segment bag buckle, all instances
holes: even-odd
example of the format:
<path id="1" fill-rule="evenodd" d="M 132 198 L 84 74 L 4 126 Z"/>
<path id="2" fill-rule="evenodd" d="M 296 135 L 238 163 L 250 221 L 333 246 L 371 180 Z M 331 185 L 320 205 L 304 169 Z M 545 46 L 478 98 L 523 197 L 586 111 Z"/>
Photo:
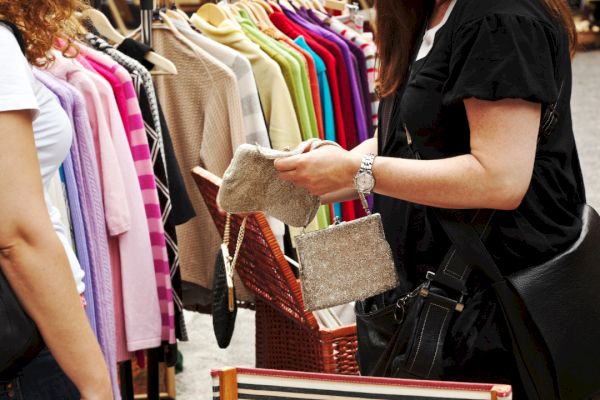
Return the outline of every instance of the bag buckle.
<path id="1" fill-rule="evenodd" d="M 420 291 L 425 283 L 416 288 L 416 289 L 397 300 L 396 305 L 394 312 L 394 317 L 397 323 L 400 324 L 403 322 L 406 314 L 406 306 L 409 301 L 419 295 Z"/>
<path id="2" fill-rule="evenodd" d="M 418 293 L 421 297 L 425 298 L 429 297 L 431 284 L 435 277 L 435 273 L 432 271 L 427 271 L 426 276 L 426 280 L 418 289 Z M 466 292 L 462 292 L 458 300 L 454 300 L 448 297 L 442 296 L 440 297 L 444 297 L 450 300 L 456 302 L 455 311 L 460 312 L 464 311 L 464 299 L 466 295 Z"/>

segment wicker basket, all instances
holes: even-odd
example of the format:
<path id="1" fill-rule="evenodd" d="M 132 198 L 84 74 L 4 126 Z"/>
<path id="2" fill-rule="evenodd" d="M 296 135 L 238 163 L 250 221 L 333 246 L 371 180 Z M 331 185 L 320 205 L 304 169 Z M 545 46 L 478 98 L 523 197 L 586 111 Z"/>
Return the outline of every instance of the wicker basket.
<path id="1" fill-rule="evenodd" d="M 356 326 L 352 325 L 330 330 L 321 328 L 312 313 L 305 310 L 299 283 L 284 256 L 274 236 L 264 215 L 259 213 L 248 218 L 244 243 L 241 249 L 236 269 L 244 285 L 256 296 L 256 366 L 262 368 L 355 375 L 359 370 L 354 356 L 357 348 Z M 204 169 L 197 167 L 193 172 L 195 180 L 217 227 L 222 235 L 226 217 L 217 210 L 216 199 L 221 180 Z M 236 238 L 242 219 L 233 215 L 231 228 L 232 236 Z"/>

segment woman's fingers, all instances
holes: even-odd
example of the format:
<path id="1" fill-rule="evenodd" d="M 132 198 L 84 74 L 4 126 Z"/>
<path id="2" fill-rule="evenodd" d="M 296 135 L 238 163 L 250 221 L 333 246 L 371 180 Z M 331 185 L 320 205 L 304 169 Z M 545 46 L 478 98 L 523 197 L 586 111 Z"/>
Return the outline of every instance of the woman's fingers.
<path id="1" fill-rule="evenodd" d="M 287 157 L 277 159 L 273 162 L 277 171 L 281 172 L 292 171 L 297 169 L 300 160 L 303 155 L 299 155 L 295 156 Z"/>
<path id="2" fill-rule="evenodd" d="M 294 170 L 290 171 L 284 171 L 279 173 L 279 177 L 284 180 L 287 181 L 289 181 L 293 183 L 296 183 L 298 175 L 296 171 Z"/>

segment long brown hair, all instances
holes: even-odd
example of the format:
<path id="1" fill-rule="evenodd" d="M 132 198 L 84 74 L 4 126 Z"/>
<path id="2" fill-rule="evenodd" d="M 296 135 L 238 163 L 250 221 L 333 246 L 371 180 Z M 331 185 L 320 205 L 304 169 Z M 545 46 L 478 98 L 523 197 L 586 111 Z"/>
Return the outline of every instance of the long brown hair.
<path id="1" fill-rule="evenodd" d="M 377 18 L 376 41 L 379 53 L 379 64 L 378 93 L 382 98 L 396 93 L 407 79 L 411 62 L 416 50 L 416 44 L 435 5 L 435 0 L 375 0 L 375 6 L 377 10 Z M 568 34 L 571 51 L 573 55 L 577 40 L 577 34 L 574 22 L 566 0 L 543 0 L 548 8 L 564 25 Z"/>
<path id="2" fill-rule="evenodd" d="M 16 25 L 20 30 L 24 38 L 27 58 L 30 63 L 37 66 L 42 66 L 53 60 L 50 51 L 58 38 L 65 44 L 58 49 L 68 54 L 74 47 L 73 39 L 77 33 L 79 27 L 72 14 L 77 10 L 86 7 L 86 0 L 29 0 L 25 1 L 5 0 L 0 0 L 0 20 L 6 20 Z"/>

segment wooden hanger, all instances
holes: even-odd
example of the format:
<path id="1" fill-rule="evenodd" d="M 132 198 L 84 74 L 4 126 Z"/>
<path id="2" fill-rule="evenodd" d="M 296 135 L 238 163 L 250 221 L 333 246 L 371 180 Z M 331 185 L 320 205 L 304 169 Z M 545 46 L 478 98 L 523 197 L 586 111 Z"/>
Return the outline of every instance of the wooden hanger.
<path id="1" fill-rule="evenodd" d="M 327 14 L 327 11 L 319 0 L 307 0 L 313 4 L 314 8 L 323 13 Z"/>
<path id="2" fill-rule="evenodd" d="M 243 2 L 240 1 L 231 6 L 232 8 L 236 8 L 239 10 L 244 10 L 248 15 L 255 25 L 257 24 L 259 20 L 254 11 L 247 3 Z"/>
<path id="3" fill-rule="evenodd" d="M 186 22 L 191 23 L 190 16 L 189 18 L 188 14 L 179 8 L 176 8 L 175 10 Z"/>
<path id="4" fill-rule="evenodd" d="M 305 0 L 294 0 L 300 3 L 300 5 L 307 9 L 313 9 L 314 11 L 314 6 L 312 3 L 312 2 Z"/>
<path id="5" fill-rule="evenodd" d="M 125 37 L 113 27 L 107 17 L 97 9 L 89 8 L 81 12 L 82 17 L 90 20 L 96 30 L 110 41 L 117 45 L 121 44 L 125 39 Z M 156 66 L 150 72 L 155 75 L 177 75 L 177 68 L 171 61 L 158 54 L 153 51 L 146 54 L 145 59 Z"/>
<path id="6" fill-rule="evenodd" d="M 196 14 L 205 20 L 213 26 L 217 27 L 223 22 L 230 19 L 225 10 L 215 4 L 211 3 L 206 3 L 197 10 Z"/>
<path id="7" fill-rule="evenodd" d="M 223 10 L 224 10 L 226 14 L 227 14 L 230 21 L 237 25 L 239 25 L 237 21 L 236 16 L 240 15 L 238 9 L 234 10 L 233 8 L 232 10 L 232 4 L 231 4 L 227 2 L 222 2 L 217 5 Z"/>
<path id="8" fill-rule="evenodd" d="M 275 26 L 270 19 L 268 14 L 266 10 L 259 4 L 253 1 L 250 1 L 244 0 L 248 5 L 250 7 L 253 9 L 256 16 L 259 22 L 268 27 L 275 28 Z"/>
<path id="9" fill-rule="evenodd" d="M 169 18 L 173 19 L 174 20 L 182 21 L 187 23 L 187 20 L 179 13 L 175 10 L 169 8 L 165 11 L 165 15 Z"/>
<path id="10" fill-rule="evenodd" d="M 347 2 L 346 4 L 344 1 L 338 0 L 325 0 L 325 2 L 324 7 L 327 9 L 339 11 L 345 11 Z"/>
<path id="11" fill-rule="evenodd" d="M 295 9 L 291 3 L 287 0 L 277 0 L 277 4 L 278 3 L 280 7 L 284 7 L 290 10 L 295 10 Z"/>
<path id="12" fill-rule="evenodd" d="M 264 0 L 254 0 L 251 2 L 259 5 L 268 13 L 266 14 L 270 14 L 274 12 L 274 10 L 270 4 L 266 1 Z"/>

